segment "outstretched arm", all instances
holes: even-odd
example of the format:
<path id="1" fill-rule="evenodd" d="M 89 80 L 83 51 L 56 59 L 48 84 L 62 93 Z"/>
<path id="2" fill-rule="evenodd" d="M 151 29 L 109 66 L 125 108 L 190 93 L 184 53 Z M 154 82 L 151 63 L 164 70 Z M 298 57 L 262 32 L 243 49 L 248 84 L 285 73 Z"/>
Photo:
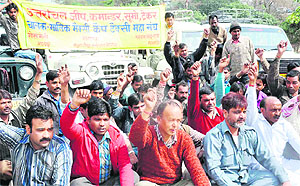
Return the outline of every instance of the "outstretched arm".
<path id="1" fill-rule="evenodd" d="M 203 36 L 203 38 L 200 44 L 198 49 L 193 53 L 194 59 L 194 61 L 199 61 L 203 56 L 206 50 L 207 46 L 209 33 L 209 29 L 204 29 Z"/>
<path id="2" fill-rule="evenodd" d="M 280 59 L 287 47 L 287 42 L 281 41 L 277 46 L 278 51 L 276 57 L 272 63 L 271 62 L 267 78 L 267 83 L 271 92 L 272 95 L 275 96 L 280 97 L 283 91 L 282 86 L 283 88 L 283 86 L 280 81 L 279 75 L 279 71 Z"/>

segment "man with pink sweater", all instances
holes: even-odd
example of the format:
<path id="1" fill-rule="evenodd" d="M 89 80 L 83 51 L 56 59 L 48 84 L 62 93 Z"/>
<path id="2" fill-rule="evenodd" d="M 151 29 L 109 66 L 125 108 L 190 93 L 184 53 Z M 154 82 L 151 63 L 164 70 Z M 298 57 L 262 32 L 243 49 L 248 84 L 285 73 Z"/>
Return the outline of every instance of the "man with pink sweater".
<path id="1" fill-rule="evenodd" d="M 111 109 L 109 104 L 105 101 L 101 99 L 96 99 L 88 104 L 88 118 L 85 119 L 83 123 L 74 123 L 80 105 L 86 103 L 91 97 L 90 91 L 85 89 L 76 90 L 71 102 L 64 111 L 61 118 L 61 128 L 65 136 L 69 139 L 74 158 L 71 176 L 71 186 L 96 185 L 109 185 L 134 186 L 134 175 L 124 140 L 119 131 L 110 124 Z"/>
<path id="2" fill-rule="evenodd" d="M 144 97 L 145 108 L 143 112 L 137 117 L 132 126 L 129 136 L 130 141 L 136 146 L 138 147 L 139 155 L 138 173 L 141 175 L 141 181 L 135 186 L 154 186 L 164 184 L 180 186 L 197 185 L 195 186 L 204 185 L 211 185 L 196 155 L 196 151 L 192 140 L 188 134 L 183 131 L 178 129 L 183 117 L 183 109 L 181 103 L 176 100 L 172 99 L 162 103 L 158 106 L 157 113 L 157 120 L 158 124 L 150 126 L 148 125 L 152 111 L 156 103 L 157 96 L 154 90 L 150 89 Z M 182 180 L 182 167 L 183 160 L 191 176 L 191 180 Z"/>

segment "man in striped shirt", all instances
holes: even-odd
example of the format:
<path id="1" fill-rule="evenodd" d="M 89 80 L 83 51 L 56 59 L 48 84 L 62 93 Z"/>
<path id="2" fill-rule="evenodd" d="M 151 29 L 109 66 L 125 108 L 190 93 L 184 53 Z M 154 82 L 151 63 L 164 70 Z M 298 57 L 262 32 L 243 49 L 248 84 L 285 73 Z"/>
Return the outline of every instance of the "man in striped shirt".
<path id="1" fill-rule="evenodd" d="M 72 153 L 68 144 L 61 138 L 53 134 L 53 120 L 55 116 L 51 111 L 43 106 L 36 105 L 29 109 L 26 115 L 26 129 L 23 129 L 0 123 L 0 143 L 4 144 L 11 150 L 11 154 L 13 175 L 13 184 L 16 185 L 30 186 L 39 185 L 68 185 L 70 181 L 70 177 L 72 164 Z"/>

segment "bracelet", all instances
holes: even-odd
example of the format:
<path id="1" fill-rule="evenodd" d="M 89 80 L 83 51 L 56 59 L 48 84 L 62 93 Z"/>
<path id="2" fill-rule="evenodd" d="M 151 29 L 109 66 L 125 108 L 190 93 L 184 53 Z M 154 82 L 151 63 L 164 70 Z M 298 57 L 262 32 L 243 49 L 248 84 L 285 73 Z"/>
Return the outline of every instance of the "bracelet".
<path id="1" fill-rule="evenodd" d="M 134 151 L 132 150 L 128 152 L 128 155 L 131 155 L 129 154 L 134 153 Z"/>
<path id="2" fill-rule="evenodd" d="M 41 82 L 41 80 L 35 80 L 34 82 L 38 83 L 39 85 Z"/>
<path id="3" fill-rule="evenodd" d="M 69 105 L 69 107 L 70 111 L 74 111 L 73 112 L 78 110 L 79 108 L 79 106 L 77 107 L 73 104 L 72 103 L 72 101 Z M 75 109 L 72 109 L 70 105 L 73 105 L 71 106 L 76 107 Z"/>
<path id="4" fill-rule="evenodd" d="M 249 87 L 255 87 L 255 85 L 253 84 L 249 84 Z"/>
<path id="5" fill-rule="evenodd" d="M 159 84 L 163 86 L 167 85 L 166 84 L 166 82 L 163 82 L 159 81 Z"/>

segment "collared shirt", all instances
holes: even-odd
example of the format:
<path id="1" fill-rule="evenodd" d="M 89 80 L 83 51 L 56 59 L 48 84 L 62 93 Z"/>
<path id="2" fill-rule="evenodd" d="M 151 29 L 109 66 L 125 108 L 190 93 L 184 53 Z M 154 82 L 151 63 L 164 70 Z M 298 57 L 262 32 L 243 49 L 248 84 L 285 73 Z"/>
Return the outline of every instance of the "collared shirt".
<path id="1" fill-rule="evenodd" d="M 52 94 L 50 93 L 49 89 L 47 90 L 50 96 L 55 103 L 56 106 L 58 110 L 59 115 L 61 116 L 62 114 L 62 110 L 60 106 L 61 104 L 60 105 L 61 101 L 61 99 L 60 95 L 58 100 L 54 98 Z"/>
<path id="2" fill-rule="evenodd" d="M 238 40 L 232 40 L 233 45 L 234 44 L 237 44 L 241 42 Z"/>
<path id="3" fill-rule="evenodd" d="M 158 137 L 158 140 L 162 141 L 166 146 L 167 148 L 171 148 L 173 144 L 174 145 L 177 141 L 177 137 L 175 132 L 175 134 L 171 136 L 170 140 L 169 140 L 166 142 L 164 141 L 162 136 L 159 130 L 158 125 L 155 125 L 154 128 Z"/>
<path id="4" fill-rule="evenodd" d="M 30 141 L 29 136 L 24 129 L 22 129 L 0 123 L 0 141 L 6 145 L 11 149 L 11 159 L 14 172 L 13 175 L 13 181 L 14 185 L 28 185 L 32 186 L 39 185 L 68 185 L 69 183 L 72 165 L 72 153 L 68 144 L 62 139 L 54 135 L 52 139 L 47 147 L 40 150 L 34 150 L 32 146 Z"/>
<path id="5" fill-rule="evenodd" d="M 217 111 L 215 107 L 213 111 L 212 110 L 213 114 L 212 118 L 209 119 L 215 119 L 216 116 L 220 116 L 220 115 Z M 208 116 L 209 116 L 207 112 L 206 111 L 202 109 L 202 112 Z"/>
<path id="6" fill-rule="evenodd" d="M 287 142 L 300 154 L 300 138 L 295 131 L 289 122 L 282 118 L 281 118 L 276 122 L 271 125 L 262 114 L 259 114 L 254 100 L 256 100 L 256 91 L 255 87 L 248 87 L 247 92 L 246 91 L 248 105 L 247 110 L 247 125 L 254 127 L 259 135 L 266 145 L 281 163 L 284 158 L 283 152 Z"/>
<path id="7" fill-rule="evenodd" d="M 111 172 L 112 168 L 111 160 L 110 155 L 109 144 L 111 140 L 110 136 L 108 132 L 109 131 L 107 131 L 102 138 L 100 142 L 98 142 L 99 153 L 100 165 L 100 172 L 99 183 L 102 183 L 109 179 L 110 177 Z"/>
<path id="8" fill-rule="evenodd" d="M 255 157 L 259 162 L 276 176 L 280 181 L 282 183 L 289 180 L 287 175 L 283 168 L 279 164 L 274 156 L 269 151 L 261 140 L 254 128 L 246 126 L 241 126 L 239 129 L 239 133 L 238 138 L 239 142 L 239 146 L 236 146 L 233 140 L 232 135 L 225 121 L 223 121 L 207 133 L 204 139 L 204 150 L 209 174 L 218 185 L 237 185 L 241 183 L 248 183 L 250 163 L 252 163 L 252 158 Z"/>

